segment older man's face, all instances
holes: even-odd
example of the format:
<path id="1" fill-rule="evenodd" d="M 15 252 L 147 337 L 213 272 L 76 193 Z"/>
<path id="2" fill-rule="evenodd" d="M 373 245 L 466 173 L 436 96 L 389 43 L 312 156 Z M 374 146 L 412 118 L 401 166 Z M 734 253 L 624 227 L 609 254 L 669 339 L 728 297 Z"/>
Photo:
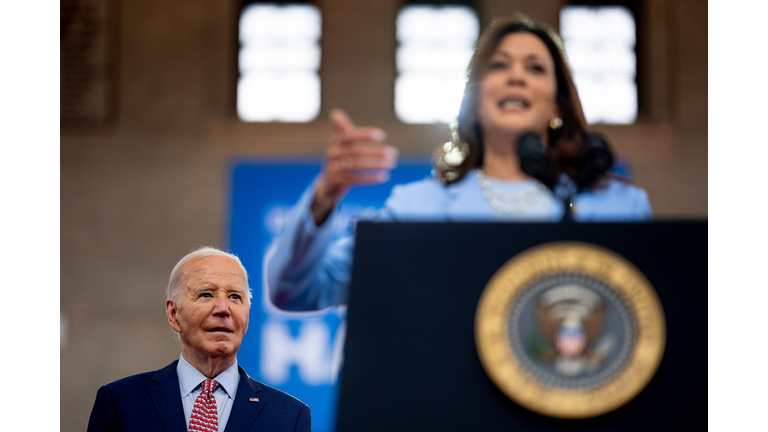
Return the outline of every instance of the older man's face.
<path id="1" fill-rule="evenodd" d="M 227 357 L 236 353 L 246 332 L 249 318 L 249 305 L 247 295 L 247 283 L 242 270 L 234 260 L 224 257 L 213 256 L 194 260 L 186 264 L 182 281 L 182 294 L 179 304 L 168 301 L 167 312 L 171 325 L 180 335 L 183 353 L 203 357 Z"/>

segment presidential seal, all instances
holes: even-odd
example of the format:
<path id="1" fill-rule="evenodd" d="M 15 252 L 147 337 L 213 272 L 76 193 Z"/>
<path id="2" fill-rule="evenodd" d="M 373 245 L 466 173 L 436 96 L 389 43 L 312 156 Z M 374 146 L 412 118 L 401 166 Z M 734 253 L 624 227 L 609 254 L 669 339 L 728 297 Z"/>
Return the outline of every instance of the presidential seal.
<path id="1" fill-rule="evenodd" d="M 476 343 L 480 359 L 491 380 L 513 401 L 530 410 L 551 417 L 573 419 L 594 417 L 612 411 L 634 398 L 649 382 L 658 368 L 664 351 L 666 334 L 664 315 L 657 295 L 645 276 L 628 261 L 611 251 L 591 244 L 574 242 L 557 242 L 534 247 L 514 257 L 496 272 L 481 295 L 475 318 Z"/>

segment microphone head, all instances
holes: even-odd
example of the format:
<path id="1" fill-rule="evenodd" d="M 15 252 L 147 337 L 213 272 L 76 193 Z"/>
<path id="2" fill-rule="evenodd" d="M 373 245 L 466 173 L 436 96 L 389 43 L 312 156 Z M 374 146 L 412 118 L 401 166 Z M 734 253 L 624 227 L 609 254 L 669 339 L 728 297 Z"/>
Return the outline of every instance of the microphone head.
<path id="1" fill-rule="evenodd" d="M 582 139 L 579 151 L 581 156 L 582 164 L 581 173 L 577 181 L 577 185 L 580 190 L 585 187 L 587 187 L 599 177 L 605 174 L 612 166 L 614 161 L 613 156 L 608 143 L 602 135 L 597 133 L 587 133 Z"/>
<path id="2" fill-rule="evenodd" d="M 521 169 L 525 174 L 537 179 L 550 188 L 554 185 L 552 169 L 551 169 L 549 156 L 542 144 L 541 140 L 538 135 L 529 132 L 524 134 L 519 138 L 516 149 Z"/>
<path id="3" fill-rule="evenodd" d="M 604 137 L 600 134 L 596 133 L 588 133 L 583 137 L 581 147 L 582 158 L 585 164 L 589 164 L 591 169 L 596 172 L 603 173 L 610 169 L 613 163 L 613 156 L 608 144 Z"/>

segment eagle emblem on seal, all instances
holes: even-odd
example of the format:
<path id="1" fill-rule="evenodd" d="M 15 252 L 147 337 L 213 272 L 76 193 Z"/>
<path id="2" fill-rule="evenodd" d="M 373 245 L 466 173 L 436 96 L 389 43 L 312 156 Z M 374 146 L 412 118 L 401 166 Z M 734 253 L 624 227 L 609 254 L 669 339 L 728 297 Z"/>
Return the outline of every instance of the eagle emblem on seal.
<path id="1" fill-rule="evenodd" d="M 529 337 L 529 348 L 532 355 L 545 362 L 554 364 L 554 369 L 563 376 L 573 377 L 597 369 L 612 350 L 618 337 L 610 333 L 603 334 L 603 324 L 607 309 L 606 304 L 597 293 L 578 285 L 570 284 L 551 288 L 543 293 L 536 304 L 535 311 L 539 326 L 538 332 L 533 332 Z"/>

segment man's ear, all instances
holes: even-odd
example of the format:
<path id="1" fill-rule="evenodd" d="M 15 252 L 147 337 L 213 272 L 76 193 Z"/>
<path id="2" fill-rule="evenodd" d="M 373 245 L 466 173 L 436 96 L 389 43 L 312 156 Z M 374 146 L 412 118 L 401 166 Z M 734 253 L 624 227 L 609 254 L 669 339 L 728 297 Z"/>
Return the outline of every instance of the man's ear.
<path id="1" fill-rule="evenodd" d="M 173 300 L 169 298 L 166 301 L 166 311 L 170 326 L 177 332 L 181 333 L 181 328 L 178 321 L 178 310 L 177 306 Z"/>

